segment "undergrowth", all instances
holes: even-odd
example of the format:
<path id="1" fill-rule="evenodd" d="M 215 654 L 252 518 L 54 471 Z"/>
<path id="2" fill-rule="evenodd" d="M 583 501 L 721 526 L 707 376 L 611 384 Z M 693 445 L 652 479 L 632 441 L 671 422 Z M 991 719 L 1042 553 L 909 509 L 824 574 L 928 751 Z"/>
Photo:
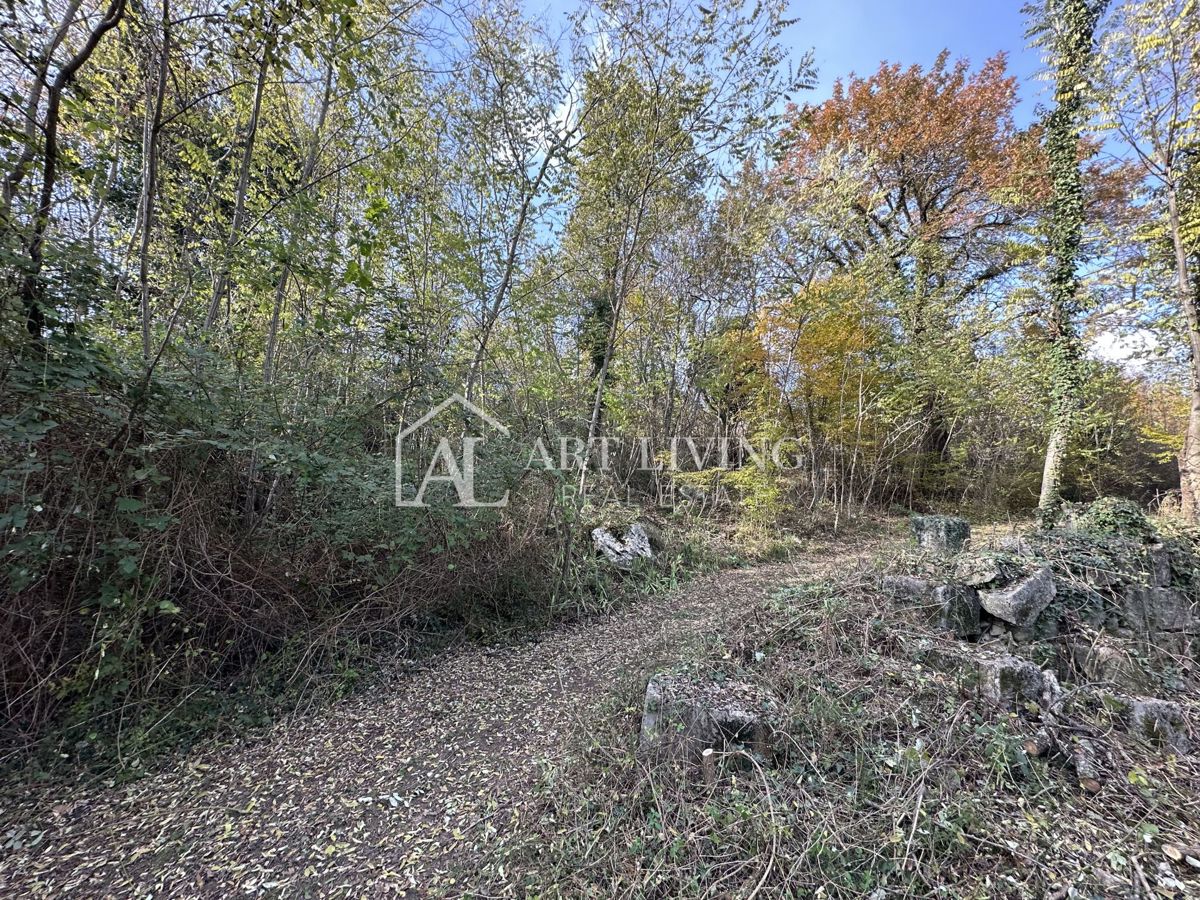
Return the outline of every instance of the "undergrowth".
<path id="1" fill-rule="evenodd" d="M 637 750 L 644 673 L 626 684 L 592 730 L 578 734 L 574 754 L 547 776 L 537 834 L 498 840 L 482 874 L 500 895 L 584 897 L 852 897 L 943 896 L 961 898 L 1111 895 L 1115 885 L 1128 887 L 1158 858 L 1159 841 L 1197 842 L 1180 811 L 1197 801 L 1200 772 L 1194 759 L 1161 755 L 1126 735 L 1116 744 L 1117 774 L 1097 797 L 1086 796 L 1060 763 L 1028 756 L 1021 745 L 1037 726 L 1035 714 L 1026 709 L 1004 712 L 981 703 L 958 677 L 924 666 L 912 647 L 942 639 L 879 595 L 874 575 L 862 571 L 786 589 L 738 632 L 715 636 L 680 666 L 705 678 L 747 680 L 772 690 L 786 709 L 776 748 L 767 756 L 737 744 L 718 752 L 715 783 L 706 783 L 692 765 L 654 761 Z"/>
<path id="2" fill-rule="evenodd" d="M 335 699 L 355 689 L 383 658 L 424 653 L 461 638 L 492 641 L 611 608 L 640 592 L 669 589 L 681 579 L 730 561 L 684 528 L 667 562 L 620 578 L 595 560 L 574 501 L 554 481 L 496 466 L 513 502 L 504 510 L 462 510 L 449 505 L 399 510 L 394 504 L 393 432 L 380 403 L 291 398 L 247 385 L 238 369 L 201 350 L 152 376 L 80 336 L 55 334 L 37 359 L 12 355 L 0 370 L 0 596 L 0 641 L 7 647 L 0 673 L 0 766 L 40 773 L 66 765 L 136 776 L 158 754 L 221 731 L 242 732 L 283 712 Z"/>

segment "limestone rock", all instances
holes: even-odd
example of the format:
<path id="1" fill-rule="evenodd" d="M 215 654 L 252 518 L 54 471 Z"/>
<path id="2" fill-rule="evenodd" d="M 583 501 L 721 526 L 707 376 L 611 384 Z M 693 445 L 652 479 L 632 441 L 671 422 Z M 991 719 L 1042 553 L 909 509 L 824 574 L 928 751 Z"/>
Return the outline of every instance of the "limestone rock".
<path id="1" fill-rule="evenodd" d="M 1155 587 L 1165 588 L 1171 585 L 1173 576 L 1172 565 L 1172 554 L 1170 548 L 1160 543 L 1147 549 L 1147 556 L 1150 573 L 1150 584 Z"/>
<path id="2" fill-rule="evenodd" d="M 884 594 L 893 599 L 907 601 L 921 601 L 928 597 L 933 589 L 933 585 L 926 580 L 911 576 L 901 575 L 890 575 L 882 577 L 881 586 Z"/>
<path id="3" fill-rule="evenodd" d="M 1143 738 L 1156 745 L 1177 753 L 1189 753 L 1192 745 L 1188 732 L 1188 724 L 1182 709 L 1178 704 L 1160 699 L 1110 696 L 1104 701 L 1112 708 L 1116 708 L 1120 721 L 1131 733 Z"/>
<path id="4" fill-rule="evenodd" d="M 659 674 L 651 677 L 647 685 L 641 723 L 640 746 L 644 752 L 662 752 L 680 757 L 695 758 L 706 748 L 719 748 L 730 743 L 740 742 L 752 745 L 761 750 L 769 744 L 781 708 L 776 698 L 766 691 L 746 682 L 736 681 L 722 682 L 698 681 L 682 676 Z"/>
<path id="5" fill-rule="evenodd" d="M 1000 551 L 1014 555 L 1021 556 L 1026 556 L 1032 554 L 1034 549 L 1029 539 L 1021 535 L 1005 535 L 995 539 L 994 546 Z"/>
<path id="6" fill-rule="evenodd" d="M 1011 626 L 1009 630 L 1014 641 L 1025 644 L 1051 641 L 1059 637 L 1061 620 L 1058 616 L 1039 615 L 1031 625 L 1023 627 L 1019 626 Z"/>
<path id="7" fill-rule="evenodd" d="M 1079 560 L 1077 565 L 1086 584 L 1095 589 L 1104 589 L 1117 587 L 1123 583 L 1122 573 L 1113 568 L 1110 562 L 1100 557 L 1084 557 Z"/>
<path id="8" fill-rule="evenodd" d="M 951 516 L 931 515 L 914 515 L 911 519 L 911 523 L 918 547 L 944 553 L 958 553 L 970 537 L 970 525 L 963 519 Z"/>
<path id="9" fill-rule="evenodd" d="M 645 528 L 640 523 L 635 523 L 625 530 L 624 534 L 619 536 L 609 529 L 601 527 L 595 528 L 591 533 L 595 548 L 615 566 L 624 571 L 630 571 L 638 559 L 651 559 L 653 554 L 650 538 Z"/>
<path id="10" fill-rule="evenodd" d="M 1067 697 L 1055 673 L 1049 669 L 1041 671 L 1042 686 L 1041 706 L 1055 715 L 1061 715 Z"/>
<path id="11" fill-rule="evenodd" d="M 1013 656 L 1005 655 L 993 658 L 983 658 L 979 660 L 980 674 L 979 688 L 982 698 L 996 705 L 1007 708 L 1024 701 L 1041 703 L 1044 687 L 1043 674 L 1032 662 Z"/>
<path id="12" fill-rule="evenodd" d="M 1051 569 L 1045 566 L 1034 574 L 1004 589 L 980 592 L 983 609 L 997 618 L 1020 627 L 1029 627 L 1055 598 L 1055 587 Z"/>
<path id="13" fill-rule="evenodd" d="M 1108 635 L 1098 635 L 1092 641 L 1074 643 L 1071 647 L 1071 657 L 1089 682 L 1106 682 L 1124 690 L 1139 691 L 1149 688 L 1150 680 L 1134 656 L 1117 641 Z"/>
<path id="14" fill-rule="evenodd" d="M 1000 558 L 993 554 L 966 554 L 958 558 L 955 563 L 955 576 L 958 581 L 973 587 L 982 587 L 1002 581 L 1006 575 L 1004 563 Z"/>
<path id="15" fill-rule="evenodd" d="M 937 587 L 933 592 L 932 598 L 937 618 L 936 624 L 941 629 L 951 631 L 958 637 L 977 637 L 980 632 L 980 611 L 981 607 L 979 593 L 970 585 L 948 584 Z"/>
<path id="16" fill-rule="evenodd" d="M 1196 603 L 1188 599 L 1182 591 L 1163 587 L 1152 587 L 1148 590 L 1145 604 L 1147 623 L 1152 631 L 1171 631 L 1192 632 L 1197 628 Z"/>
<path id="17" fill-rule="evenodd" d="M 1189 753 L 1191 744 L 1187 731 L 1187 723 L 1180 705 L 1166 701 L 1154 699 L 1132 701 L 1129 717 L 1130 730 L 1178 753 Z"/>
<path id="18" fill-rule="evenodd" d="M 1121 593 L 1121 607 L 1126 626 L 1136 631 L 1154 634 L 1158 632 L 1190 632 L 1200 630 L 1200 621 L 1196 614 L 1196 603 L 1188 599 L 1182 591 L 1173 588 L 1138 585 L 1129 585 Z"/>

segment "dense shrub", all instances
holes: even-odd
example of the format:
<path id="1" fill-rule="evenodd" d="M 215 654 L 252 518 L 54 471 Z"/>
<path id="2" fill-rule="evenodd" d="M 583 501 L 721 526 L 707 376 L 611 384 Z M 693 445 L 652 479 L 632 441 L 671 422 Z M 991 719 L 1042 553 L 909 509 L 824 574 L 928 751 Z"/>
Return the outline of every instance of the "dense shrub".
<path id="1" fill-rule="evenodd" d="M 235 374 L 209 358 L 147 380 L 83 339 L 60 336 L 36 362 L 13 360 L 4 372 L 0 408 L 0 491 L 3 495 L 0 639 L 7 648 L 0 671 L 0 698 L 7 722 L 0 739 L 7 748 L 27 747 L 49 733 L 58 733 L 76 750 L 123 732 L 126 756 L 170 730 L 163 713 L 199 714 L 198 701 L 223 696 L 214 690 L 257 670 L 251 687 L 269 698 L 305 681 L 305 671 L 356 677 L 356 659 L 374 645 L 451 624 L 467 627 L 547 606 L 575 570 L 561 565 L 561 543 L 548 525 L 556 510 L 545 487 L 529 480 L 513 485 L 514 503 L 506 511 L 395 508 L 391 443 L 372 408 L 345 406 L 334 413 L 301 405 L 284 415 L 268 395 L 239 386 Z"/>

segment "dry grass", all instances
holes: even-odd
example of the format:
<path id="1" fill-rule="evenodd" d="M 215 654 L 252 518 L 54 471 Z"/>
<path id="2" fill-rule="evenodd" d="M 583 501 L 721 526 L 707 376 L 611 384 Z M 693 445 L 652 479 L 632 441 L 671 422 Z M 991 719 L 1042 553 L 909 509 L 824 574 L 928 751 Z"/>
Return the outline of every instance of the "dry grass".
<path id="1" fill-rule="evenodd" d="M 605 708 L 615 686 L 647 664 L 666 664 L 697 638 L 724 631 L 763 603 L 780 584 L 797 576 L 793 563 L 725 571 L 603 617 L 556 628 L 527 643 L 489 648 L 468 645 L 416 668 L 405 666 L 331 708 L 279 722 L 264 738 L 235 745 L 212 744 L 134 783 L 111 786 L 47 785 L 26 796 L 11 789 L 0 828 L 9 845 L 0 857 L 0 884 L 6 895 L 137 896 L 270 896 L 459 895 L 494 843 L 536 832 L 541 800 L 535 785 L 570 752 L 572 735 L 593 729 L 597 710 Z M 816 567 L 878 548 L 878 542 L 851 543 L 809 546 Z"/>
<path id="2" fill-rule="evenodd" d="M 898 561 L 902 537 L 892 534 L 809 541 L 799 561 L 718 573 L 608 616 L 554 629 L 527 643 L 495 648 L 466 647 L 418 668 L 398 669 L 361 694 L 326 710 L 281 722 L 263 740 L 204 748 L 131 785 L 49 786 L 5 802 L 0 887 L 6 896 L 226 896 L 865 897 L 1183 896 L 1198 892 L 1177 865 L 1178 889 L 1159 872 L 1163 844 L 1200 845 L 1200 766 L 1196 757 L 1172 758 L 1112 728 L 1104 710 L 1079 703 L 1070 722 L 1103 738 L 1111 753 L 1102 792 L 1085 795 L 1063 759 L 1028 759 L 1020 744 L 1041 725 L 1034 709 L 1001 712 L 978 701 L 962 678 L 924 664 L 927 648 L 952 646 L 875 591 L 877 573 Z M 706 785 L 688 768 L 645 762 L 635 751 L 642 692 L 649 673 L 671 669 L 752 681 L 776 693 L 788 711 L 776 753 L 768 760 L 733 745 L 720 753 L 716 784 Z"/>
<path id="3" fill-rule="evenodd" d="M 1165 863 L 1162 844 L 1200 844 L 1200 758 L 1170 756 L 1114 728 L 1105 709 L 1093 703 L 1076 703 L 1066 727 L 1099 741 L 1107 752 L 1102 792 L 1088 796 L 1064 757 L 1029 758 L 1021 744 L 1041 726 L 1042 712 L 1034 707 L 1005 712 L 976 699 L 967 673 L 943 672 L 922 664 L 919 649 L 954 643 L 926 630 L 911 612 L 881 599 L 870 567 L 782 591 L 756 615 L 712 639 L 687 665 L 695 673 L 750 680 L 773 689 L 790 710 L 780 749 L 772 759 L 750 759 L 741 747 L 728 748 L 720 758 L 719 783 L 708 787 L 689 766 L 648 763 L 635 750 L 643 678 L 628 678 L 601 729 L 580 736 L 575 752 L 546 779 L 536 835 L 521 834 L 499 850 L 487 869 L 495 896 L 644 897 L 949 897 L 1200 896 L 1199 873 Z M 1184 697 L 1196 722 L 1196 696 Z M 894 554 L 873 568 L 896 564 Z"/>

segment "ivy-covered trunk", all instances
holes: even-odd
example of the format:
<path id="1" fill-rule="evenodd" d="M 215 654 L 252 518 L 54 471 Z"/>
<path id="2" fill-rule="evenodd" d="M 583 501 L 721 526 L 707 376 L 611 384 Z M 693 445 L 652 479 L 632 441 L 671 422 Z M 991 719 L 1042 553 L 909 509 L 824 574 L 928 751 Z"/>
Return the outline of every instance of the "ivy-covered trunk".
<path id="1" fill-rule="evenodd" d="M 1052 184 L 1049 246 L 1052 262 L 1049 280 L 1051 309 L 1048 326 L 1051 397 L 1051 419 L 1039 501 L 1042 514 L 1051 518 L 1061 501 L 1063 464 L 1071 446 L 1081 399 L 1081 340 L 1073 322 L 1080 309 L 1080 285 L 1077 270 L 1085 213 L 1079 154 L 1088 72 L 1094 53 L 1094 30 L 1104 4 L 1080 0 L 1053 0 L 1049 11 L 1056 76 L 1055 107 L 1046 120 L 1046 147 Z"/>

